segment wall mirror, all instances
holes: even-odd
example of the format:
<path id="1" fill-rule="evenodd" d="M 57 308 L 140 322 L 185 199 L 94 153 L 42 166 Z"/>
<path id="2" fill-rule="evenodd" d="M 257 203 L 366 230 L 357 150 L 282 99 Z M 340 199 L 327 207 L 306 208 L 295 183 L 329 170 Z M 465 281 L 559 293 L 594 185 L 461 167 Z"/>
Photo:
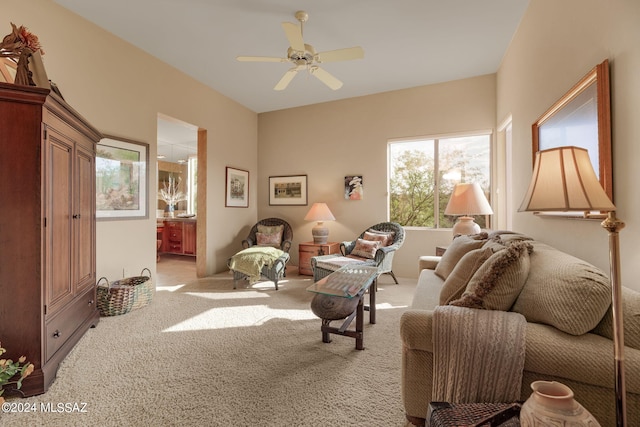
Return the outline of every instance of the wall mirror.
<path id="1" fill-rule="evenodd" d="M 597 176 L 608 197 L 613 201 L 611 129 L 610 86 L 609 77 L 609 64 L 606 60 L 596 66 L 564 95 L 532 125 L 533 160 L 537 151 L 564 146 L 576 146 L 587 149 Z M 573 214 L 578 217 L 582 217 L 582 213 L 578 215 Z M 570 213 L 564 216 L 574 216 Z"/>

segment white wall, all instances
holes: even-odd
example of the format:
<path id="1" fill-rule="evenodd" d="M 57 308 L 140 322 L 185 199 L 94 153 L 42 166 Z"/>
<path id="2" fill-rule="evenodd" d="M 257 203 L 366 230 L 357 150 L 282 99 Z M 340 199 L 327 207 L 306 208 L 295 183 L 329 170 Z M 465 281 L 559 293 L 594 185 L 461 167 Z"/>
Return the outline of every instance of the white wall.
<path id="1" fill-rule="evenodd" d="M 150 145 L 150 180 L 156 177 L 156 127 L 157 113 L 162 113 L 208 130 L 207 230 L 206 269 L 208 274 L 224 270 L 226 259 L 236 251 L 240 241 L 239 231 L 256 220 L 256 195 L 251 196 L 249 209 L 224 209 L 225 166 L 230 165 L 250 171 L 253 185 L 257 176 L 257 118 L 256 114 L 118 38 L 48 0 L 11 1 L 0 0 L 3 19 L 0 35 L 11 32 L 10 22 L 27 27 L 39 37 L 45 53 L 43 59 L 48 77 L 58 85 L 67 102 L 103 133 L 145 142 Z M 149 203 L 149 220 L 99 221 L 97 225 L 97 275 L 113 278 L 137 274 L 144 267 L 150 267 L 155 275 L 156 234 L 155 229 L 155 192 L 151 192 Z"/>
<path id="2" fill-rule="evenodd" d="M 473 78 L 356 98 L 260 114 L 259 119 L 259 164 L 258 211 L 259 217 L 279 216 L 287 220 L 295 230 L 291 264 L 298 264 L 298 243 L 312 240 L 311 229 L 315 224 L 302 220 L 313 202 L 326 202 L 336 218 L 335 222 L 325 223 L 330 230 L 329 241 L 352 240 L 369 226 L 387 220 L 387 143 L 389 139 L 495 128 L 495 74 Z M 435 254 L 435 246 L 451 242 L 451 230 L 408 230 L 404 245 L 394 257 L 394 273 L 404 277 L 418 277 L 418 255 Z M 268 206 L 268 177 L 272 176 L 308 174 L 309 206 Z M 344 200 L 344 177 L 348 175 L 363 175 L 364 199 L 360 201 Z"/>
<path id="3" fill-rule="evenodd" d="M 637 116 L 640 108 L 640 4 L 637 0 L 531 0 L 530 5 L 506 54 L 497 75 L 498 122 L 513 114 L 513 158 L 515 174 L 513 181 L 514 193 L 512 211 L 516 210 L 524 195 L 531 175 L 531 124 L 595 65 L 608 58 L 610 62 L 614 199 L 620 218 L 626 222 L 626 228 L 620 232 L 622 259 L 622 282 L 629 287 L 640 289 L 640 252 L 635 241 L 640 235 L 640 223 L 634 214 L 640 210 L 640 201 L 635 183 L 640 182 L 640 121 Z M 586 260 L 608 272 L 609 268 L 607 232 L 595 221 L 540 218 L 528 213 L 516 213 L 514 217 L 514 229 L 524 232 Z"/>

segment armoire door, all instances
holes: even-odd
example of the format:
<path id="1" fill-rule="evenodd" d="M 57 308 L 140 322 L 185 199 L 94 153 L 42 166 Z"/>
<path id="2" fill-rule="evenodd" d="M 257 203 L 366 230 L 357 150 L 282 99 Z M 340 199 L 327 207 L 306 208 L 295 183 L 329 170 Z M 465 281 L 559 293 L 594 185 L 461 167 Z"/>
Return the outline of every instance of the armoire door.
<path id="1" fill-rule="evenodd" d="M 47 135 L 45 163 L 46 184 L 45 191 L 45 264 L 46 272 L 45 295 L 46 313 L 48 317 L 54 314 L 74 298 L 74 291 L 72 281 L 72 246 L 71 242 L 73 206 L 73 174 L 74 150 L 73 143 L 51 131 L 47 131 Z"/>
<path id="2" fill-rule="evenodd" d="M 76 147 L 75 165 L 75 202 L 73 215 L 74 237 L 74 250 L 73 254 L 74 280 L 78 293 L 95 285 L 94 269 L 95 261 L 95 247 L 94 243 L 95 231 L 95 170 L 94 155 L 90 150 L 84 149 L 79 143 Z"/>

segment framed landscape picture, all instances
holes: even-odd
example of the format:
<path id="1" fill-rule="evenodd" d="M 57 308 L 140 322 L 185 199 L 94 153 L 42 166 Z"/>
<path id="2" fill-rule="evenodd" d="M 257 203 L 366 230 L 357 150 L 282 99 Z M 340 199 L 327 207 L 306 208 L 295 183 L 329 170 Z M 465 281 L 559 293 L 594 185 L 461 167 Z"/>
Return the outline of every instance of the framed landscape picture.
<path id="1" fill-rule="evenodd" d="M 308 205 L 307 188 L 307 175 L 292 175 L 290 176 L 269 176 L 269 205 L 275 206 L 280 205 Z"/>
<path id="2" fill-rule="evenodd" d="M 95 162 L 96 174 L 96 219 L 143 219 L 148 218 L 148 144 L 110 136 L 106 136 L 96 145 L 96 158 Z"/>
<path id="3" fill-rule="evenodd" d="M 236 207 L 247 208 L 249 205 L 249 172 L 247 171 L 230 167 L 226 167 L 226 176 L 225 207 Z"/>

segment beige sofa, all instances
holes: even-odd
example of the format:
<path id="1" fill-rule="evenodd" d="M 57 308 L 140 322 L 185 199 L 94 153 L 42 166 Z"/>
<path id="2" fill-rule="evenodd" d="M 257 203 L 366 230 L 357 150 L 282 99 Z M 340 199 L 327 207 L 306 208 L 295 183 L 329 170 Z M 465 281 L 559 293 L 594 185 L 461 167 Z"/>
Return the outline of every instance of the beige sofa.
<path id="1" fill-rule="evenodd" d="M 526 317 L 526 348 L 520 400 L 525 401 L 531 393 L 530 384 L 537 380 L 555 380 L 563 383 L 573 390 L 576 400 L 582 404 L 605 426 L 615 425 L 614 361 L 611 326 L 610 287 L 607 274 L 586 262 L 518 233 L 496 232 L 488 235 L 462 236 L 455 239 L 438 262 L 421 271 L 411 307 L 402 316 L 400 330 L 403 345 L 402 358 L 402 395 L 407 419 L 416 425 L 423 425 L 432 396 L 433 362 L 432 326 L 434 307 L 447 304 L 518 312 Z M 628 426 L 640 426 L 640 293 L 624 287 L 623 296 L 625 331 L 625 356 Z M 504 250 L 510 250 L 512 256 L 506 257 Z M 628 282 L 634 278 L 622 278 Z"/>

